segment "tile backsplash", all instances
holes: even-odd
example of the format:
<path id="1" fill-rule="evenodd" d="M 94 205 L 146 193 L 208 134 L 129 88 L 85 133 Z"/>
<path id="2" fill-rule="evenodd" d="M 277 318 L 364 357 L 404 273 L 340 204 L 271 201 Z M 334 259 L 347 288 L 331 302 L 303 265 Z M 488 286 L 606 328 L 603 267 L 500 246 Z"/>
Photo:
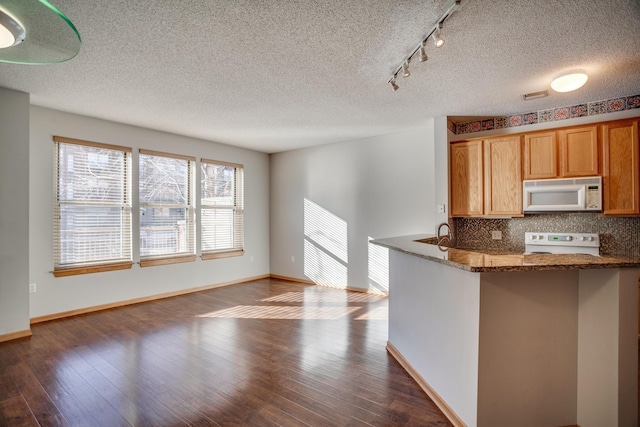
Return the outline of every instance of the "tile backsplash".
<path id="1" fill-rule="evenodd" d="M 598 233 L 600 237 L 600 254 L 605 255 L 632 257 L 640 257 L 640 217 L 606 217 L 596 213 L 560 213 L 558 214 L 541 214 L 527 215 L 521 218 L 498 219 L 490 218 L 453 218 L 453 223 L 457 246 L 462 248 L 499 250 L 520 253 L 524 252 L 524 232 L 567 232 Z M 502 240 L 492 240 L 491 231 L 502 231 Z"/>

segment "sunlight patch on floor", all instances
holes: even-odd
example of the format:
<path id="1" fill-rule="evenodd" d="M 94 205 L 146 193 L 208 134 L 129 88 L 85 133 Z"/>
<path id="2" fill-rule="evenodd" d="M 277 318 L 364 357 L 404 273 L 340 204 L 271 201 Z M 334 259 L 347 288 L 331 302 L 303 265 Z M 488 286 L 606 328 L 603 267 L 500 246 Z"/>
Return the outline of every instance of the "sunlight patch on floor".
<path id="1" fill-rule="evenodd" d="M 306 320 L 336 320 L 350 315 L 356 311 L 360 310 L 360 307 L 308 307 L 278 306 L 263 306 L 241 305 L 235 307 L 199 315 L 195 317 L 208 318 L 228 318 L 251 319 L 283 319 Z"/>
<path id="2" fill-rule="evenodd" d="M 362 315 L 358 316 L 355 320 L 388 320 L 388 307 L 380 307 L 373 309 Z"/>
<path id="3" fill-rule="evenodd" d="M 299 303 L 332 302 L 336 303 L 353 302 L 362 302 L 362 303 L 379 301 L 384 296 L 363 293 L 347 292 L 334 292 L 330 293 L 324 292 L 318 294 L 301 292 L 289 292 L 278 295 L 261 300 L 261 302 L 276 302 Z"/>

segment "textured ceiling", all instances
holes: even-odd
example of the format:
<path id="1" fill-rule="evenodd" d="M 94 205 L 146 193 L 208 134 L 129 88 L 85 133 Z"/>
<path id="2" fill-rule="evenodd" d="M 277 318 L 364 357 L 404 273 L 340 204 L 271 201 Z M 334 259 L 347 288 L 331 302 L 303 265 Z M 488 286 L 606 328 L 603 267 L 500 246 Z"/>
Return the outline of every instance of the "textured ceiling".
<path id="1" fill-rule="evenodd" d="M 65 64 L 40 66 L 0 64 L 0 86 L 31 93 L 31 104 L 249 148 L 269 153 L 422 127 L 431 116 L 485 116 L 508 115 L 640 93 L 640 0 L 469 0 L 444 24 L 445 47 L 436 50 L 430 42 L 427 63 L 412 62 L 410 78 L 398 78 L 400 89 L 394 93 L 387 82 L 406 55 L 412 52 L 446 6 L 446 0 L 182 0 L 53 0 L 79 29 L 84 43 L 78 56 Z M 521 94 L 548 89 L 552 76 L 574 67 L 587 70 L 590 76 L 585 88 L 565 94 L 551 92 L 547 98 L 523 102 Z"/>

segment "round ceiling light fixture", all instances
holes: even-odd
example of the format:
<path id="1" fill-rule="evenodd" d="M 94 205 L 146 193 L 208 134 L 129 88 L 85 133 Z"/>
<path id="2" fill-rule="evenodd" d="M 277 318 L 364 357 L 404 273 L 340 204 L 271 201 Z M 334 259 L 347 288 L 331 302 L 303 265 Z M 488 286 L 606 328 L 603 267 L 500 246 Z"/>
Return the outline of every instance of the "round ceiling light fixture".
<path id="1" fill-rule="evenodd" d="M 563 74 L 553 79 L 551 83 L 551 87 L 554 91 L 559 92 L 568 92 L 576 90 L 583 86 L 588 80 L 588 75 L 583 71 L 579 70 L 575 70 Z"/>
<path id="2" fill-rule="evenodd" d="M 0 62 L 19 64 L 51 64 L 63 62 L 72 59 L 79 53 L 82 42 L 77 29 L 67 17 L 48 0 L 0 0 Z"/>
<path id="3" fill-rule="evenodd" d="M 0 8 L 0 49 L 14 46 L 22 42 L 25 37 L 25 32 L 24 28 L 20 22 L 6 11 Z"/>

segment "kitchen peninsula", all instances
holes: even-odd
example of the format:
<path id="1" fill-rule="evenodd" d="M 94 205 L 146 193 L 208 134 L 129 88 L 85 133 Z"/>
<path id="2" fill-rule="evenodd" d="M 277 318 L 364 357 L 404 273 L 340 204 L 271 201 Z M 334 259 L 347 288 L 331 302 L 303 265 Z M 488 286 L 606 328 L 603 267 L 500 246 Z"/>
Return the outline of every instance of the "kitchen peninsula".
<path id="1" fill-rule="evenodd" d="M 640 260 L 588 255 L 532 255 L 493 253 L 455 249 L 441 250 L 426 234 L 375 240 L 371 243 L 390 248 L 389 331 L 388 350 L 413 377 L 455 425 L 480 426 L 637 426 L 637 282 Z"/>

